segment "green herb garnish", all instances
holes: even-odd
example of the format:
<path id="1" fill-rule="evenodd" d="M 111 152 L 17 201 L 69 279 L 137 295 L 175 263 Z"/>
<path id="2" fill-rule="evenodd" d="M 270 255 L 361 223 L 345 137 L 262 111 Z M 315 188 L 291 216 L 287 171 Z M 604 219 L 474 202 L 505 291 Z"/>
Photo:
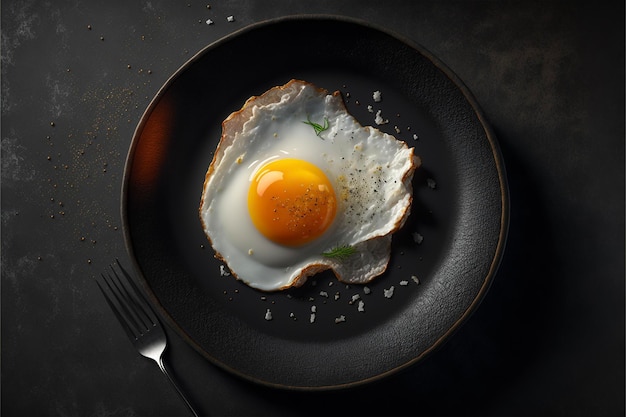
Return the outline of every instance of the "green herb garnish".
<path id="1" fill-rule="evenodd" d="M 328 120 L 325 116 L 324 119 L 324 125 L 322 126 L 321 124 L 315 123 L 310 120 L 311 119 L 307 117 L 307 121 L 303 121 L 303 123 L 307 124 L 313 127 L 314 131 L 319 138 L 321 133 L 329 128 L 329 124 Z"/>
<path id="2" fill-rule="evenodd" d="M 343 245 L 341 246 L 337 246 L 327 251 L 322 253 L 323 256 L 329 258 L 342 260 L 347 258 L 356 253 L 357 251 L 353 246 L 347 245 Z"/>

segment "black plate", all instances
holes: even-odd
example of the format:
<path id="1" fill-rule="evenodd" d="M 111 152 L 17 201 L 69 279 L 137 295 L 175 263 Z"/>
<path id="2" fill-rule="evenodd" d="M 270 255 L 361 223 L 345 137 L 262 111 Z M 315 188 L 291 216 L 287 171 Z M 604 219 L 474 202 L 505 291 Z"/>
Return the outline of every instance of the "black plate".
<path id="1" fill-rule="evenodd" d="M 417 362 L 445 340 L 469 316 L 489 287 L 504 247 L 508 216 L 505 174 L 497 143 L 473 97 L 455 75 L 433 56 L 409 40 L 363 22 L 328 16 L 298 16 L 278 19 L 250 26 L 206 47 L 175 73 L 158 93 L 143 116 L 132 141 L 125 172 L 122 209 L 127 245 L 152 300 L 172 327 L 196 349 L 214 363 L 248 379 L 272 386 L 314 389 L 348 386 L 375 379 Z M 293 78 L 307 80 L 330 91 L 341 90 L 352 114 L 364 125 L 374 125 L 374 113 L 368 112 L 368 104 L 390 121 L 379 128 L 414 146 L 424 162 L 414 179 L 414 204 L 408 223 L 394 236 L 391 261 L 386 273 L 366 288 L 341 284 L 330 274 L 321 274 L 301 288 L 277 293 L 262 293 L 220 273 L 220 265 L 204 235 L 197 213 L 205 174 L 220 136 L 222 119 L 241 107 L 246 99 Z M 358 312 L 358 301 L 350 302 L 357 293 L 366 311 Z M 372 92 L 382 91 L 382 102 L 373 102 Z M 384 296 L 391 285 L 395 288 L 391 299 Z M 316 309 L 314 323 L 309 322 L 312 308 Z M 264 319 L 268 308 L 273 320 Z M 345 321 L 335 323 L 343 314 Z"/>

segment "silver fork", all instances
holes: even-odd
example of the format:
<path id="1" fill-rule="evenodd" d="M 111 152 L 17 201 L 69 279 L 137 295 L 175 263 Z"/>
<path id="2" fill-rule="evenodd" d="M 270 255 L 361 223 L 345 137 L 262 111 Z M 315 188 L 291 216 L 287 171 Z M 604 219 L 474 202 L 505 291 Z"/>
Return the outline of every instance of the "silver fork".
<path id="1" fill-rule="evenodd" d="M 120 275 L 111 264 L 111 272 L 102 274 L 103 285 L 96 281 L 107 302 L 111 308 L 133 344 L 140 354 L 155 361 L 161 370 L 167 377 L 194 416 L 199 417 L 187 398 L 164 365 L 164 355 L 167 345 L 166 335 L 156 315 L 126 270 L 121 265 L 116 258 L 116 263 L 121 273 Z"/>

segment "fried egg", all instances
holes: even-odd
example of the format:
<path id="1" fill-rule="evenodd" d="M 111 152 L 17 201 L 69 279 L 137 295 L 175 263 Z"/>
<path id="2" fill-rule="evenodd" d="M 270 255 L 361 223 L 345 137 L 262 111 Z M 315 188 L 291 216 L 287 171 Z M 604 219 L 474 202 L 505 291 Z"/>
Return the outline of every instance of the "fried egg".
<path id="1" fill-rule="evenodd" d="M 222 122 L 222 136 L 206 173 L 199 211 L 201 223 L 217 257 L 225 262 L 233 275 L 253 288 L 265 291 L 273 291 L 301 285 L 312 275 L 330 269 L 340 281 L 347 283 L 367 283 L 384 272 L 390 259 L 391 236 L 406 222 L 412 202 L 412 176 L 421 161 L 407 144 L 375 128 L 362 126 L 347 110 L 339 91 L 332 94 L 307 82 L 292 80 L 285 85 L 272 88 L 261 95 L 249 98 L 240 110 L 233 113 Z"/>

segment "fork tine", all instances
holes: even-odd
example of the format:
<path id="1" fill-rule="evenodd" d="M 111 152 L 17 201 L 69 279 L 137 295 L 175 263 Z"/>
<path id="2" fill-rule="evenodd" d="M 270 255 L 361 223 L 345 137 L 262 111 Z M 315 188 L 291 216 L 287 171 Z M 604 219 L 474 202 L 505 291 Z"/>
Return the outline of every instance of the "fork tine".
<path id="1" fill-rule="evenodd" d="M 136 284 L 130 275 L 126 270 L 121 264 L 117 258 L 116 261 L 118 267 L 132 288 L 137 298 L 137 302 L 143 306 L 144 313 L 148 316 L 150 320 L 153 325 L 159 325 L 159 321 L 155 313 L 150 304 Z"/>
<path id="2" fill-rule="evenodd" d="M 113 265 L 110 266 L 111 270 L 109 273 L 101 275 L 108 291 L 99 283 L 97 283 L 107 302 L 122 325 L 127 334 L 132 340 L 136 340 L 151 329 L 159 324 L 158 320 L 155 316 L 151 316 L 150 313 L 154 314 L 149 305 L 128 273 L 117 260 L 118 266 L 122 273 L 122 277 L 118 274 Z M 123 281 L 127 281 L 125 285 Z"/>
<path id="3" fill-rule="evenodd" d="M 117 281 L 111 276 L 111 282 L 115 288 L 113 292 L 121 306 L 122 306 L 129 319 L 131 320 L 139 334 L 142 334 L 149 329 L 153 325 L 153 321 L 146 314 L 143 308 L 138 303 L 135 297 L 134 298 L 122 281 L 120 277 L 111 265 L 111 269 Z"/>
<path id="4" fill-rule="evenodd" d="M 98 281 L 96 283 L 100 289 L 107 303 L 111 309 L 114 313 L 127 335 L 131 340 L 137 340 L 137 335 L 129 325 L 126 318 L 120 311 L 117 306 Z M 107 281 L 107 277 L 102 273 L 102 278 L 109 288 L 111 288 Z"/>

